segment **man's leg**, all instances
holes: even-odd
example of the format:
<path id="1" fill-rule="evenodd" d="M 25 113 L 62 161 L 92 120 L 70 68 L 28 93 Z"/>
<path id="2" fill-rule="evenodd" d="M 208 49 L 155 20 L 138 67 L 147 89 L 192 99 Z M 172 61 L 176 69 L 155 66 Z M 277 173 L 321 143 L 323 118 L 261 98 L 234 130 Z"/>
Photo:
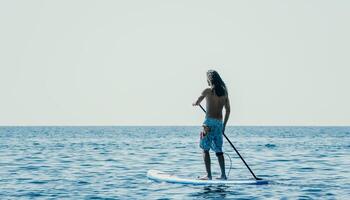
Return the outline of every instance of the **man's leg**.
<path id="1" fill-rule="evenodd" d="M 216 154 L 218 158 L 219 166 L 220 164 L 221 174 L 220 179 L 222 179 L 226 180 L 227 178 L 225 172 L 225 162 L 223 152 L 220 152 L 216 153 Z"/>
<path id="2" fill-rule="evenodd" d="M 208 150 L 203 150 L 203 157 L 204 161 L 207 174 L 207 177 L 203 177 L 199 179 L 206 179 L 206 178 L 210 180 L 212 179 L 211 170 L 211 164 L 210 155 Z"/>

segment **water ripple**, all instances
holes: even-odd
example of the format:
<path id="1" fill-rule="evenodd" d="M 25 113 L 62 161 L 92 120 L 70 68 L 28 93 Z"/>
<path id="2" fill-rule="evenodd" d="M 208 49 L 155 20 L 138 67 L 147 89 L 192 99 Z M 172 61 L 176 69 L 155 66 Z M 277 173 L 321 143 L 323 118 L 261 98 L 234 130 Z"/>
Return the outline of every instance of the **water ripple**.
<path id="1" fill-rule="evenodd" d="M 259 176 L 271 181 L 269 185 L 229 186 L 220 187 L 206 186 L 187 186 L 149 181 L 145 176 L 148 169 L 158 169 L 188 177 L 195 177 L 204 173 L 204 169 L 201 151 L 198 147 L 198 127 L 0 127 L 0 199 L 162 199 L 318 199 L 322 198 L 331 199 L 346 199 L 350 194 L 350 162 L 349 155 L 350 127 L 227 127 L 226 133 L 254 171 Z M 226 141 L 224 147 L 226 153 L 232 157 L 232 167 L 230 178 L 251 179 L 251 175 Z M 216 159 L 215 154 L 211 153 L 212 159 L 212 168 L 214 175 L 218 175 L 219 169 Z M 227 158 L 226 163 L 228 168 L 230 163 Z"/>

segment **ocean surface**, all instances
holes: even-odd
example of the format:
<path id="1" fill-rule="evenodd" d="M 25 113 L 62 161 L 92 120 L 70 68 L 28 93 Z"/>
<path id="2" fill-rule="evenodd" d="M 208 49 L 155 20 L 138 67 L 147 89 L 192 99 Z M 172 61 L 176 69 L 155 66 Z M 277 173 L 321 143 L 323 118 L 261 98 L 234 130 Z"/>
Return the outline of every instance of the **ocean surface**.
<path id="1" fill-rule="evenodd" d="M 269 180 L 271 184 L 265 185 L 196 186 L 154 182 L 147 179 L 146 174 L 149 169 L 156 169 L 186 177 L 196 177 L 204 174 L 205 170 L 198 144 L 200 127 L 166 127 L 139 127 L 0 127 L 0 199 L 141 199 L 350 199 L 350 127 L 228 127 L 226 133 L 236 147 L 257 176 Z M 225 140 L 224 151 L 232 158 L 232 168 L 229 175 L 229 179 L 252 179 L 251 175 L 229 144 Z M 215 154 L 211 153 L 213 174 L 218 176 L 219 168 Z M 225 155 L 227 171 L 230 167 L 230 158 Z"/>

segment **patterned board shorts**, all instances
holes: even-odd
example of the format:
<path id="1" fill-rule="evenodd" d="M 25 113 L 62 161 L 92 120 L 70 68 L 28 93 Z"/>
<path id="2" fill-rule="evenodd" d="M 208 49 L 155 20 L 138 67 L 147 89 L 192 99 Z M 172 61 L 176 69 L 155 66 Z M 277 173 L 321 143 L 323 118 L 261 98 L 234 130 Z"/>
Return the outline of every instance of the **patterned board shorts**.
<path id="1" fill-rule="evenodd" d="M 206 151 L 207 151 L 211 149 L 215 152 L 218 153 L 222 152 L 223 138 L 223 133 L 222 135 L 223 128 L 223 124 L 222 120 L 207 117 L 203 123 L 203 125 L 208 126 L 210 130 L 206 135 L 201 137 L 200 140 L 199 147 Z"/>

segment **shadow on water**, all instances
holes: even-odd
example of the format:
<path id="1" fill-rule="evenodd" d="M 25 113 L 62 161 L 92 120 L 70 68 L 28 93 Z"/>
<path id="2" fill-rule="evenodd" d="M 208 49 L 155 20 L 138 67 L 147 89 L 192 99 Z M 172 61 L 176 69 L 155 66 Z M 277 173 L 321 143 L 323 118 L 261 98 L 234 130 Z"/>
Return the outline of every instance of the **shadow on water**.
<path id="1" fill-rule="evenodd" d="M 237 197 L 237 199 L 257 199 L 271 197 L 270 194 L 265 194 L 273 188 L 277 191 L 279 190 L 283 191 L 287 188 L 292 191 L 300 191 L 304 192 L 304 196 L 298 196 L 301 198 L 305 198 L 318 197 L 322 196 L 322 189 L 325 185 L 313 184 L 304 185 L 302 184 L 290 183 L 283 181 L 269 181 L 269 184 L 265 185 L 254 185 L 258 187 L 250 185 L 245 189 L 240 189 L 236 187 L 227 185 L 211 186 L 191 186 L 197 192 L 193 192 L 187 195 L 189 198 L 202 199 L 232 199 L 232 197 Z M 328 193 L 323 194 L 329 197 L 333 196 L 334 194 L 328 192 Z M 281 193 L 281 197 L 283 196 Z"/>
<path id="2" fill-rule="evenodd" d="M 227 195 L 227 190 L 230 188 L 227 186 L 222 185 L 218 186 L 205 186 L 198 192 L 193 193 L 189 194 L 189 197 L 197 198 L 210 199 L 225 199 L 225 198 Z"/>

